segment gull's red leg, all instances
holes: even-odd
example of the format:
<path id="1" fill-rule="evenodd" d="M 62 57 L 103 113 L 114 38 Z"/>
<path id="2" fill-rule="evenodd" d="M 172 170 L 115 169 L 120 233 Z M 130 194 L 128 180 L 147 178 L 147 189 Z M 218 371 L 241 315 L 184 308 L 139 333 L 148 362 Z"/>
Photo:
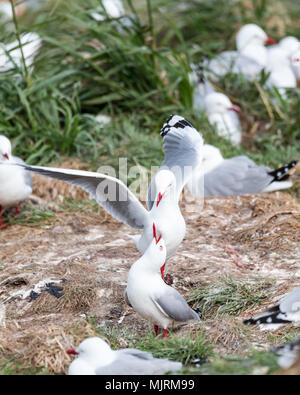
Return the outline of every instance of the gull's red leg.
<path id="1" fill-rule="evenodd" d="M 2 207 L 0 204 L 0 226 L 4 226 L 5 224 L 2 220 Z"/>
<path id="2" fill-rule="evenodd" d="M 168 336 L 168 332 L 165 328 L 164 331 L 164 333 L 163 338 L 169 337 Z"/>
<path id="3" fill-rule="evenodd" d="M 18 215 L 19 213 L 19 208 L 17 204 L 15 207 L 15 215 Z"/>
<path id="4" fill-rule="evenodd" d="M 155 336 L 159 335 L 158 334 L 158 325 L 154 325 Z"/>

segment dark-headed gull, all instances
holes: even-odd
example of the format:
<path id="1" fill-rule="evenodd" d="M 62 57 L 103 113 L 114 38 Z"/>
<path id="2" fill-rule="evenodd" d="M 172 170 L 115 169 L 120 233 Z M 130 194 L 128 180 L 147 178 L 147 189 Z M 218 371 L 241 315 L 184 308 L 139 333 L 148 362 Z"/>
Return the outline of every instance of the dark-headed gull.
<path id="1" fill-rule="evenodd" d="M 293 161 L 278 169 L 274 170 L 262 165 L 258 165 L 246 156 L 238 156 L 228 159 L 224 159 L 219 149 L 211 145 L 205 144 L 203 147 L 203 165 L 201 171 L 195 171 L 187 186 L 189 190 L 192 194 L 204 196 L 213 196 L 217 195 L 221 196 L 240 195 L 268 192 L 292 187 L 293 183 L 289 179 L 298 161 Z M 204 177 L 204 193 L 203 190 L 203 175 Z"/>
<path id="2" fill-rule="evenodd" d="M 134 263 L 129 270 L 125 298 L 128 304 L 139 314 L 144 318 L 154 324 L 155 331 L 156 335 L 159 327 L 164 329 L 164 338 L 168 335 L 167 329 L 171 323 L 175 322 L 200 321 L 199 315 L 187 303 L 180 293 L 165 283 L 161 276 L 161 269 L 164 265 L 166 260 L 166 246 L 163 238 L 154 232 L 154 236 L 151 243 L 145 252 L 143 256 Z"/>
<path id="3" fill-rule="evenodd" d="M 77 186 L 85 190 L 110 214 L 118 220 L 136 229 L 144 231 L 141 236 L 134 237 L 137 247 L 142 254 L 152 241 L 152 223 L 156 222 L 157 227 L 165 240 L 167 248 L 167 257 L 171 256 L 178 248 L 185 234 L 185 223 L 178 206 L 179 196 L 185 184 L 191 175 L 193 170 L 201 165 L 203 140 L 201 134 L 196 131 L 188 121 L 178 115 L 172 115 L 164 125 L 161 131 L 164 141 L 165 158 L 163 164 L 153 178 L 150 185 L 147 205 L 149 210 L 148 212 L 136 197 L 125 184 L 116 178 L 100 173 L 68 169 L 55 168 L 17 164 L 30 171 L 64 181 Z"/>
<path id="4" fill-rule="evenodd" d="M 270 308 L 264 312 L 250 319 L 244 320 L 244 324 L 249 325 L 262 325 L 266 328 L 274 329 L 284 324 L 289 323 L 296 322 L 300 322 L 300 286 L 290 292 L 275 305 Z"/>
<path id="5" fill-rule="evenodd" d="M 207 70 L 218 77 L 225 75 L 227 72 L 231 71 L 234 73 L 241 73 L 248 79 L 253 80 L 267 64 L 267 51 L 265 47 L 266 44 L 274 44 L 275 42 L 272 38 L 268 37 L 264 31 L 257 24 L 245 24 L 239 31 L 236 36 L 236 43 L 237 51 L 225 51 L 209 62 L 207 66 Z"/>
<path id="6" fill-rule="evenodd" d="M 11 151 L 11 144 L 8 138 L 1 135 L 0 138 L 0 225 L 4 225 L 1 220 L 2 208 L 8 206 L 16 206 L 16 215 L 18 212 L 18 203 L 28 197 L 32 191 L 32 181 L 30 173 L 22 168 L 23 167 L 10 166 L 11 163 L 25 164 L 19 157 L 12 156 Z"/>
<path id="7" fill-rule="evenodd" d="M 151 353 L 135 349 L 130 349 L 112 350 L 108 344 L 102 339 L 98 337 L 93 337 L 84 340 L 76 349 L 67 350 L 68 355 L 78 355 L 78 357 L 69 365 L 68 375 L 157 375 L 180 370 L 183 365 L 179 362 L 175 362 L 164 359 L 154 358 Z"/>

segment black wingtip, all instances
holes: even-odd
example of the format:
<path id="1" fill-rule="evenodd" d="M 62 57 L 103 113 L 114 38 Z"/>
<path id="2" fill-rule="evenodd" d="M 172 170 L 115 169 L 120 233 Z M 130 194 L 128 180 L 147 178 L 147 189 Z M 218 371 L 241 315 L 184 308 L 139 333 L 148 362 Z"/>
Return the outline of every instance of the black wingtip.
<path id="1" fill-rule="evenodd" d="M 202 316 L 202 312 L 201 314 L 200 308 L 193 308 L 193 309 L 198 315 L 200 319 Z"/>
<path id="2" fill-rule="evenodd" d="M 243 324 L 248 325 L 254 325 L 256 324 L 256 320 L 252 318 L 248 319 L 247 319 L 243 321 Z"/>
<path id="3" fill-rule="evenodd" d="M 171 128 L 180 129 L 178 128 L 184 129 L 185 127 L 189 127 L 194 128 L 194 127 L 189 121 L 182 117 L 176 114 L 172 114 L 172 115 L 168 117 L 160 131 L 160 135 L 163 137 L 166 136 L 171 129 Z M 179 118 L 178 120 L 174 119 L 175 117 Z"/>
<path id="4" fill-rule="evenodd" d="M 283 166 L 268 173 L 270 176 L 274 177 L 273 183 L 275 181 L 283 181 L 287 180 L 290 176 L 289 172 L 298 164 L 298 160 L 294 160 Z"/>
<path id="5" fill-rule="evenodd" d="M 261 317 L 255 318 L 251 318 L 243 321 L 244 324 L 247 325 L 257 325 L 264 324 L 268 325 L 275 324 L 282 324 L 291 323 L 291 321 L 286 319 L 280 318 L 278 317 L 277 313 L 275 314 L 268 315 Z"/>

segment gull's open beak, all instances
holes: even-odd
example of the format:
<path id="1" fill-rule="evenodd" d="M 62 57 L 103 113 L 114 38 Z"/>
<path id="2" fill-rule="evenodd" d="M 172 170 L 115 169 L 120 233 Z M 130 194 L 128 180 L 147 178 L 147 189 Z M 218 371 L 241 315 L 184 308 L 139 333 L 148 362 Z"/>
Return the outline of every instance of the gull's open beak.
<path id="1" fill-rule="evenodd" d="M 271 45 L 276 44 L 276 41 L 270 37 L 267 37 L 265 41 L 263 42 L 266 44 L 270 44 Z"/>
<path id="2" fill-rule="evenodd" d="M 2 155 L 7 159 L 8 161 L 9 159 L 9 157 L 7 153 L 6 153 Z"/>
<path id="3" fill-rule="evenodd" d="M 158 239 L 157 237 L 155 224 L 153 222 L 153 236 L 156 242 L 157 245 L 160 240 L 162 236 L 160 235 Z"/>
<path id="4" fill-rule="evenodd" d="M 232 105 L 232 106 L 227 109 L 233 111 L 234 111 L 238 113 L 241 112 L 241 108 L 240 107 L 236 105 Z"/>
<path id="5" fill-rule="evenodd" d="M 70 349 L 66 351 L 68 353 L 66 354 L 73 355 L 78 355 L 78 354 L 75 349 Z"/>
<path id="6" fill-rule="evenodd" d="M 158 195 L 157 204 L 157 208 L 159 204 L 165 193 L 161 194 L 159 191 Z"/>

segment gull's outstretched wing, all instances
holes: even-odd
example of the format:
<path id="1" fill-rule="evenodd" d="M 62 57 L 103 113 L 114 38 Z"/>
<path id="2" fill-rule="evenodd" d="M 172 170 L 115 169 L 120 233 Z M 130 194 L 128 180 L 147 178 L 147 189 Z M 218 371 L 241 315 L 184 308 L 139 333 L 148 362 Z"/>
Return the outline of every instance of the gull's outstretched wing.
<path id="1" fill-rule="evenodd" d="M 77 170 L 34 166 L 18 163 L 17 165 L 22 167 L 29 171 L 66 182 L 79 187 L 86 191 L 111 215 L 118 220 L 136 229 L 143 229 L 149 215 L 149 212 L 143 206 L 133 193 L 118 179 L 101 173 Z"/>
<path id="2" fill-rule="evenodd" d="M 172 171 L 176 178 L 176 186 L 178 197 L 186 183 L 192 175 L 192 172 L 202 164 L 202 157 L 203 139 L 201 134 L 195 129 L 191 123 L 182 117 L 177 115 L 172 115 L 164 124 L 160 132 L 164 142 L 164 150 L 165 158 L 158 172 L 162 169 L 167 169 Z M 152 208 L 157 191 L 155 191 L 154 177 L 148 189 L 148 195 L 147 206 L 149 210 Z"/>

